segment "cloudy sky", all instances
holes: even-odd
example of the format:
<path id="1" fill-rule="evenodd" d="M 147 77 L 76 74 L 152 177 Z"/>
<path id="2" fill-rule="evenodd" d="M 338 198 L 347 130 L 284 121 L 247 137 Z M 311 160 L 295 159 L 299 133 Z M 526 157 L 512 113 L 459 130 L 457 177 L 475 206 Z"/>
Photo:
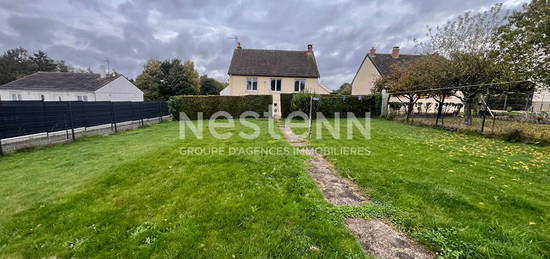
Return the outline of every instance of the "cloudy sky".
<path id="1" fill-rule="evenodd" d="M 165 0 L 0 0 L 0 52 L 15 47 L 22 47 L 32 51 L 43 49 L 53 58 L 65 60 L 70 65 L 97 70 L 108 57 L 111 68 L 133 78 L 137 76 L 148 58 L 166 59 L 171 58 L 192 59 L 201 75 L 205 73 L 220 80 L 225 80 L 229 62 L 235 45 L 233 37 L 237 36 L 244 48 L 273 49 L 305 49 L 308 43 L 313 44 L 322 80 L 329 88 L 336 88 L 342 83 L 351 81 L 366 52 L 374 45 L 379 53 L 390 53 L 392 46 L 400 46 L 402 53 L 413 53 L 417 51 L 413 41 L 426 35 L 426 26 L 435 26 L 467 11 L 481 11 L 498 2 L 493 0 L 342 0 L 325 1 L 317 0 L 299 1 L 195 0 L 187 1 Z M 505 0 L 505 8 L 518 8 L 524 0 Z"/>

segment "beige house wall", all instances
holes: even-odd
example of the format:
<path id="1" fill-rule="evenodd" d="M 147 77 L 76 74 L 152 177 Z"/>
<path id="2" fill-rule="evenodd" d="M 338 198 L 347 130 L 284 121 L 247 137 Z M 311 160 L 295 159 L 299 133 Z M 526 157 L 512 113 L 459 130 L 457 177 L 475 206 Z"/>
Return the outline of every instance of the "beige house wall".
<path id="1" fill-rule="evenodd" d="M 301 79 L 305 80 L 305 92 L 319 94 L 330 94 L 330 90 L 321 84 L 318 78 L 301 78 L 279 77 L 244 76 L 237 76 L 231 75 L 228 81 L 229 85 L 227 87 L 226 94 L 232 96 L 255 95 L 273 95 L 273 100 L 274 116 L 281 116 L 280 107 L 280 93 L 295 93 L 294 88 L 294 84 L 295 80 Z M 257 90 L 253 91 L 246 91 L 247 82 L 247 78 L 257 78 Z M 281 91 L 271 91 L 271 79 L 281 79 Z"/>
<path id="2" fill-rule="evenodd" d="M 380 74 L 370 59 L 366 57 L 360 67 L 352 83 L 352 95 L 367 95 L 372 94 L 372 90 L 374 89 L 375 83 L 378 78 L 380 78 Z"/>

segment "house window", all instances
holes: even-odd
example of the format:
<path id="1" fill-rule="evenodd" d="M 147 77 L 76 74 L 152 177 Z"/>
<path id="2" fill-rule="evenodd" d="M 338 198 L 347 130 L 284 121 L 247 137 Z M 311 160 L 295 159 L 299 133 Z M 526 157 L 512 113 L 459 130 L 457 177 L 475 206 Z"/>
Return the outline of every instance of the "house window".
<path id="1" fill-rule="evenodd" d="M 247 78 L 247 83 L 246 90 L 249 91 L 257 91 L 257 78 Z"/>
<path id="2" fill-rule="evenodd" d="M 305 88 L 305 80 L 301 79 L 297 80 L 295 80 L 294 89 L 295 92 L 303 92 Z"/>
<path id="3" fill-rule="evenodd" d="M 12 99 L 13 101 L 17 101 L 17 94 L 12 94 Z"/>
<path id="4" fill-rule="evenodd" d="M 276 91 L 280 92 L 281 90 L 281 79 L 271 79 L 271 89 L 272 91 Z"/>
<path id="5" fill-rule="evenodd" d="M 86 101 L 84 102 L 88 101 L 88 97 L 87 96 L 83 96 L 83 101 Z"/>
<path id="6" fill-rule="evenodd" d="M 21 101 L 22 101 L 22 95 L 20 94 L 16 95 L 18 96 L 18 100 Z"/>

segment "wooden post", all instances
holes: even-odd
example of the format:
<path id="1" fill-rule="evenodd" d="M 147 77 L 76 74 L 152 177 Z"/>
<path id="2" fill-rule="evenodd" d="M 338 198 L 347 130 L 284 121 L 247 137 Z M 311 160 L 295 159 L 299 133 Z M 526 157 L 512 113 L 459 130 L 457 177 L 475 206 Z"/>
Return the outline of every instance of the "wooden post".
<path id="1" fill-rule="evenodd" d="M 75 138 L 74 127 L 73 120 L 71 104 L 70 100 L 67 104 L 68 104 L 69 116 L 69 121 L 71 129 L 72 139 L 74 142 Z"/>
<path id="2" fill-rule="evenodd" d="M 312 131 L 312 110 L 313 96 L 310 96 L 310 100 L 309 115 L 309 123 L 308 127 L 309 127 L 308 133 L 308 137 L 311 137 Z"/>

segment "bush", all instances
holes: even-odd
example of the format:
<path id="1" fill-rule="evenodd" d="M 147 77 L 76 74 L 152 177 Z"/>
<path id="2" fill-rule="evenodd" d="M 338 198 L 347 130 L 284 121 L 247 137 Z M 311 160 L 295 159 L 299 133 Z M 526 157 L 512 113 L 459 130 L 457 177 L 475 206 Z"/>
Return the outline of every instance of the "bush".
<path id="1" fill-rule="evenodd" d="M 321 112 L 326 117 L 333 117 L 335 112 L 345 113 L 349 112 L 353 113 L 356 117 L 364 117 L 366 112 L 370 112 L 372 116 L 379 116 L 381 111 L 381 95 L 353 96 L 318 95 L 316 95 L 305 93 L 300 93 L 298 94 L 281 94 L 281 111 L 283 117 L 288 117 L 289 114 L 294 111 L 301 111 L 307 113 L 309 112 L 310 100 L 312 96 L 319 98 L 319 101 L 315 101 L 313 104 L 314 112 Z"/>
<path id="2" fill-rule="evenodd" d="M 179 120 L 179 113 L 184 111 L 190 119 L 196 120 L 199 112 L 203 112 L 203 119 L 209 119 L 213 113 L 220 111 L 225 111 L 235 118 L 239 117 L 244 111 L 252 111 L 257 113 L 264 118 L 264 113 L 269 112 L 269 105 L 272 105 L 273 100 L 271 95 L 248 95 L 244 96 L 175 96 L 170 98 L 168 102 L 170 112 L 175 120 Z"/>

